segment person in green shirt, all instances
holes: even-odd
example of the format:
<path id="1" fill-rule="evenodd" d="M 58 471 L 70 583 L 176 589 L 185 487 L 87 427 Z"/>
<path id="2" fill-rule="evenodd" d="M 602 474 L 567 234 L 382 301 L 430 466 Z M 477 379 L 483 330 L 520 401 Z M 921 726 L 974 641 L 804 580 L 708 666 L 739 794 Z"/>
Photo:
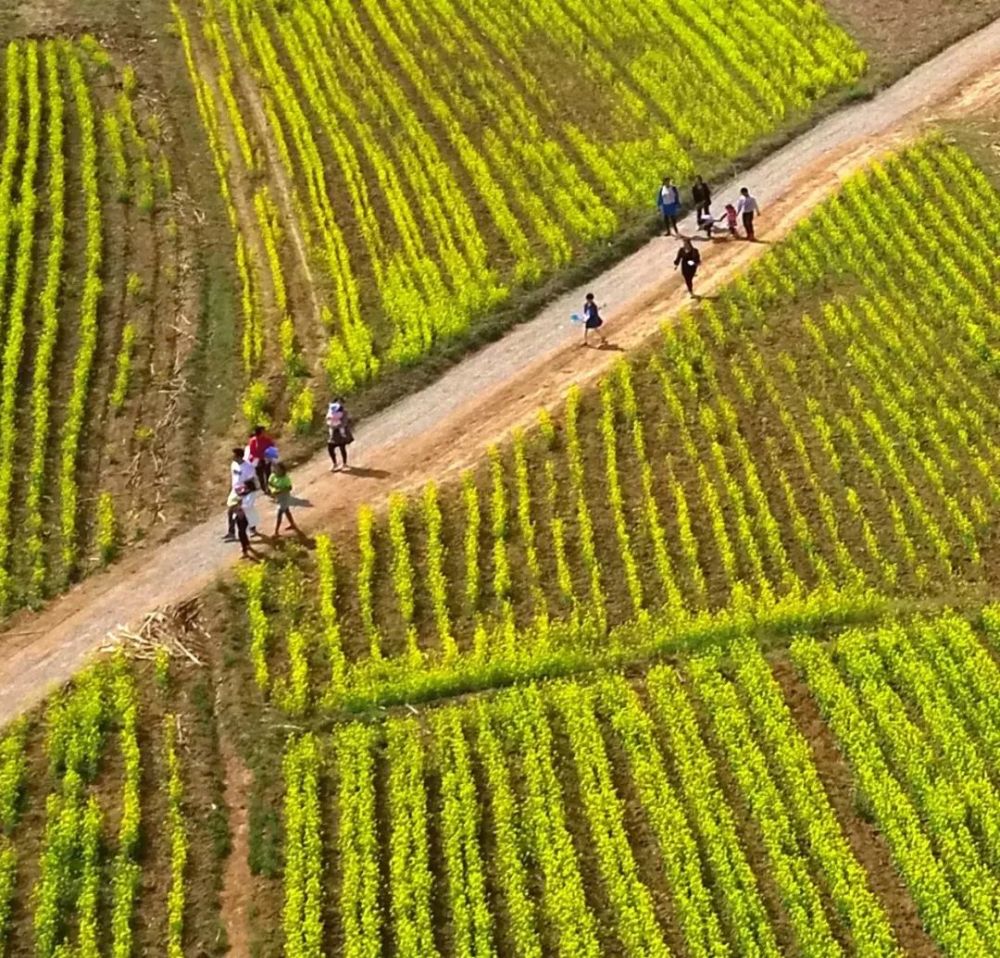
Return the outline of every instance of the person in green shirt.
<path id="1" fill-rule="evenodd" d="M 286 466 L 279 462 L 274 465 L 269 481 L 269 490 L 277 506 L 277 515 L 274 536 L 278 538 L 283 518 L 287 518 L 288 524 L 297 534 L 299 530 L 292 516 L 290 505 L 293 485 Z"/>

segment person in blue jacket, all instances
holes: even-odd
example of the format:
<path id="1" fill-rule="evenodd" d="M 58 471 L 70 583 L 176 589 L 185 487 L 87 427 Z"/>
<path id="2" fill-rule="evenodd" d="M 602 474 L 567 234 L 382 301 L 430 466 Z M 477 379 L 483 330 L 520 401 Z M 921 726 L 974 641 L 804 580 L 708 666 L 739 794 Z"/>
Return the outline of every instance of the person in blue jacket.
<path id="1" fill-rule="evenodd" d="M 671 177 L 665 177 L 657 193 L 657 205 L 663 219 L 665 227 L 665 235 L 669 235 L 673 231 L 679 236 L 678 218 L 681 210 L 679 189 L 672 183 Z"/>

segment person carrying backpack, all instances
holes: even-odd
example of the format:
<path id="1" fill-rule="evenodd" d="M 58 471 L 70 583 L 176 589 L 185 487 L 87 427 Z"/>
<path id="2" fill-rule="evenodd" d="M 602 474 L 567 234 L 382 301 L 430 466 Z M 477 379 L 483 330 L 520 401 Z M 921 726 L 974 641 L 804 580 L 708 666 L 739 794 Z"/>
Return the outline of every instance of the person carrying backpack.
<path id="1" fill-rule="evenodd" d="M 326 420 L 328 431 L 328 440 L 327 449 L 332 463 L 331 472 L 338 471 L 337 451 L 340 451 L 344 470 L 348 469 L 347 446 L 354 441 L 350 417 L 342 400 L 337 398 L 329 404 Z"/>

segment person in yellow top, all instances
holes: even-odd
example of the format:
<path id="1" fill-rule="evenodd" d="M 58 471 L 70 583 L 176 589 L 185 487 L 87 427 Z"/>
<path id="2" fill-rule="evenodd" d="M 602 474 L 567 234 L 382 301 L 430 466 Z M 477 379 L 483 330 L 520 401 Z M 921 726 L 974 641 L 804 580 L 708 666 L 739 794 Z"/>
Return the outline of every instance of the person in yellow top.
<path id="1" fill-rule="evenodd" d="M 283 518 L 286 518 L 291 529 L 298 534 L 299 530 L 292 516 L 291 509 L 291 494 L 293 486 L 291 478 L 284 463 L 278 462 L 274 465 L 269 481 L 269 490 L 277 506 L 277 512 L 274 536 L 278 538 Z"/>

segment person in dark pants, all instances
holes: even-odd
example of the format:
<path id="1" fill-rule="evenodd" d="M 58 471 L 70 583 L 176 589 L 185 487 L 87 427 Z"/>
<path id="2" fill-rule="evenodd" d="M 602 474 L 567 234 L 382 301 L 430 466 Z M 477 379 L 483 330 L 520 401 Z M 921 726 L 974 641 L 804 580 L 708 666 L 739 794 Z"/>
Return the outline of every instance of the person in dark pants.
<path id="1" fill-rule="evenodd" d="M 240 543 L 243 558 L 249 560 L 253 558 L 253 552 L 248 532 L 249 526 L 249 520 L 243 504 L 244 494 L 244 487 L 241 486 L 231 492 L 228 503 L 230 517 L 235 530 L 236 536 Z"/>
<path id="2" fill-rule="evenodd" d="M 267 490 L 271 469 L 271 462 L 266 455 L 267 450 L 274 447 L 274 442 L 262 425 L 256 425 L 250 437 L 247 448 L 247 458 L 255 470 L 258 484 L 262 490 Z"/>
<path id="3" fill-rule="evenodd" d="M 674 261 L 675 271 L 679 266 L 690 296 L 694 296 L 693 282 L 701 260 L 700 252 L 694 246 L 690 239 L 684 238 L 682 247 L 678 251 Z"/>
<path id="4" fill-rule="evenodd" d="M 678 218 L 681 208 L 679 191 L 669 177 L 665 177 L 657 195 L 657 205 L 662 217 L 667 235 L 673 231 L 679 236 Z"/>
<path id="5" fill-rule="evenodd" d="M 699 222 L 710 217 L 711 195 L 709 187 L 703 180 L 699 174 L 695 179 L 692 189 L 692 194 L 693 204 L 697 213 Z"/>
<path id="6" fill-rule="evenodd" d="M 253 479 L 256 474 L 254 467 L 246 459 L 243 447 L 233 447 L 232 452 L 232 461 L 230 465 L 231 485 L 231 492 L 235 493 L 236 490 L 246 482 Z M 227 513 L 228 525 L 227 533 L 223 538 L 227 541 L 236 541 L 236 528 L 235 506 L 230 502 Z"/>
<path id="7" fill-rule="evenodd" d="M 585 303 L 583 308 L 584 324 L 584 346 L 589 346 L 589 334 L 592 330 L 596 332 L 600 340 L 601 346 L 606 345 L 606 340 L 604 336 L 600 331 L 604 322 L 601 316 L 593 293 L 587 293 L 585 299 Z"/>
<path id="8" fill-rule="evenodd" d="M 755 241 L 755 217 L 760 211 L 759 203 L 750 193 L 747 187 L 743 187 L 740 192 L 741 196 L 737 205 L 737 211 L 742 215 L 742 221 L 747 240 L 752 242 Z"/>
<path id="9" fill-rule="evenodd" d="M 338 471 L 337 451 L 340 451 L 344 470 L 348 469 L 347 447 L 354 439 L 349 415 L 342 401 L 338 398 L 329 404 L 326 422 L 328 429 L 328 451 L 332 464 L 331 471 Z"/>

